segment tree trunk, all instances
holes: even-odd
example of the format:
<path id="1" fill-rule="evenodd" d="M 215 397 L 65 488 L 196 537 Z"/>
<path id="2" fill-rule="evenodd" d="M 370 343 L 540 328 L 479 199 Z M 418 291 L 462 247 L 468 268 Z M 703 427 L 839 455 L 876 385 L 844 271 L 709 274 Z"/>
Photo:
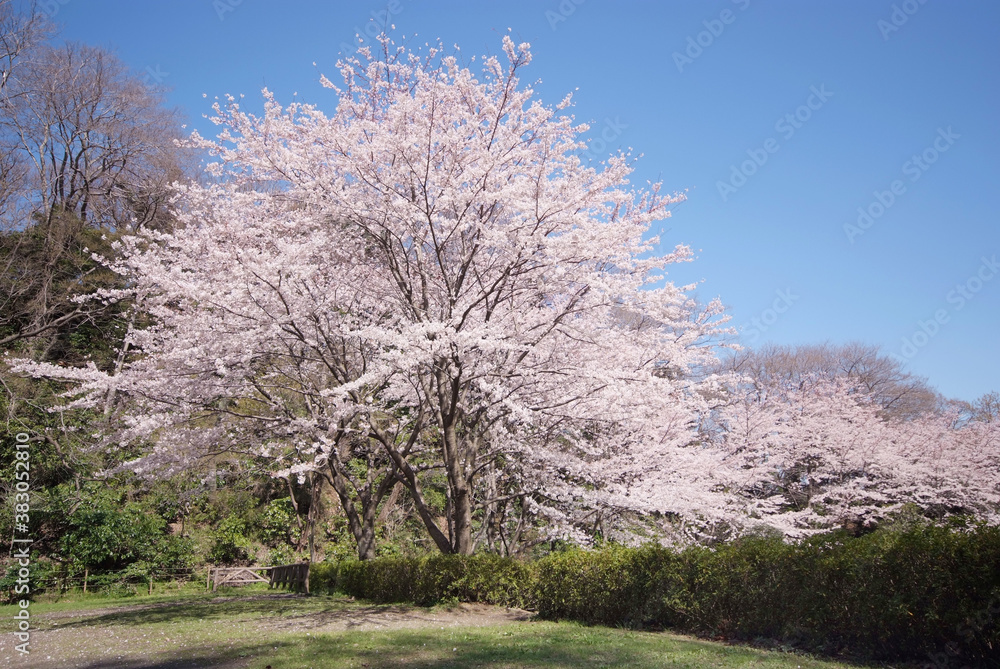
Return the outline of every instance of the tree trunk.
<path id="1" fill-rule="evenodd" d="M 422 493 L 422 487 L 416 473 L 399 448 L 395 447 L 392 440 L 373 427 L 371 436 L 380 442 L 395 466 L 398 480 L 407 490 L 412 500 L 420 518 L 435 544 L 442 553 L 448 554 L 454 552 L 451 541 L 442 531 L 435 521 L 435 517 L 425 500 Z M 419 418 L 412 432 L 411 441 L 415 440 L 422 423 Z"/>
<path id="2" fill-rule="evenodd" d="M 445 462 L 450 493 L 451 511 L 449 526 L 452 530 L 450 539 L 452 552 L 469 556 L 475 547 L 472 538 L 472 498 L 464 470 L 462 453 L 464 446 L 460 443 L 454 424 L 446 424 L 444 431 L 444 446 Z"/>
<path id="3" fill-rule="evenodd" d="M 315 531 L 316 521 L 319 514 L 319 506 L 322 489 L 322 483 L 323 479 L 310 472 L 310 505 L 307 516 L 308 546 L 310 562 L 316 562 L 315 539 Z"/>
<path id="4" fill-rule="evenodd" d="M 379 504 L 396 482 L 394 476 L 385 476 L 379 485 L 372 489 L 355 490 L 355 496 L 351 494 L 351 481 L 338 469 L 336 459 L 332 456 L 328 461 L 328 468 L 331 475 L 327 479 L 337 495 L 348 521 L 348 526 L 356 542 L 359 559 L 366 560 L 375 558 L 375 526 Z M 361 502 L 361 514 L 355 506 L 355 501 Z"/>
<path id="5" fill-rule="evenodd" d="M 464 483 L 453 490 L 453 508 L 455 533 L 453 539 L 453 549 L 456 554 L 471 555 L 475 547 L 472 535 L 472 498 L 468 488 Z"/>

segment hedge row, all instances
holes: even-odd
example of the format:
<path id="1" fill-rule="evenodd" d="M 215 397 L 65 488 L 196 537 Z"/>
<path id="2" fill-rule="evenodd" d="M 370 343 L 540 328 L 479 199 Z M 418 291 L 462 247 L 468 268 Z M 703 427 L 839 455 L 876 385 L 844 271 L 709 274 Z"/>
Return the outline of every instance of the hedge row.
<path id="1" fill-rule="evenodd" d="M 516 607 L 531 607 L 534 575 L 530 565 L 513 559 L 487 554 L 471 556 L 435 555 L 418 558 L 383 558 L 367 561 L 345 561 L 335 564 L 313 564 L 310 573 L 310 587 L 313 592 L 338 591 L 360 598 L 382 603 L 411 602 L 420 605 L 430 605 L 447 601 L 477 602 Z"/>
<path id="2" fill-rule="evenodd" d="M 963 663 L 1000 667 L 1000 529 L 984 527 L 968 533 L 931 528 L 900 533 L 878 532 L 858 538 L 833 534 L 792 545 L 773 539 L 746 539 L 713 549 L 691 548 L 679 552 L 653 545 L 635 549 L 617 547 L 598 551 L 573 550 L 554 554 L 530 564 L 490 555 L 382 559 L 315 566 L 311 578 L 314 590 L 325 588 L 380 602 L 413 602 L 424 605 L 446 600 L 481 602 L 530 608 L 547 618 L 636 627 L 659 627 L 721 635 L 735 639 L 772 638 L 810 651 L 886 660 L 925 660 L 933 666 L 959 666 Z"/>

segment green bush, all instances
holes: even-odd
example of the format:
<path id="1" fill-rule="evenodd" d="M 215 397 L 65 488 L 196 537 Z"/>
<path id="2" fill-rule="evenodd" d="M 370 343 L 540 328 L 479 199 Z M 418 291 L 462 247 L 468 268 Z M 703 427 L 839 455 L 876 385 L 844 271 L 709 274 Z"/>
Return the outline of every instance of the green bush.
<path id="1" fill-rule="evenodd" d="M 229 564 L 248 561 L 254 545 L 248 537 L 247 525 L 241 518 L 234 516 L 223 520 L 211 534 L 212 544 L 208 553 L 208 560 L 215 564 Z"/>
<path id="2" fill-rule="evenodd" d="M 42 560 L 37 552 L 32 552 L 26 580 L 21 575 L 22 567 L 18 560 L 12 560 L 7 564 L 6 569 L 0 568 L 3 574 L 0 578 L 0 603 L 11 604 L 21 600 L 33 600 L 44 587 L 44 582 L 53 575 L 53 566 L 50 561 Z"/>
<path id="3" fill-rule="evenodd" d="M 382 603 L 403 602 L 416 602 L 415 592 L 416 573 L 420 558 L 405 558 L 387 557 L 367 561 L 349 560 L 340 563 L 337 580 L 337 588 L 349 595 Z"/>
<path id="4" fill-rule="evenodd" d="M 260 511 L 255 523 L 256 534 L 260 541 L 267 546 L 274 548 L 279 548 L 297 541 L 299 533 L 296 524 L 296 512 L 289 498 L 285 497 L 271 501 Z"/>
<path id="5" fill-rule="evenodd" d="M 71 514 L 68 520 L 69 529 L 60 539 L 60 552 L 69 561 L 92 570 L 111 570 L 123 568 L 136 561 L 151 558 L 155 553 L 155 547 L 166 534 L 166 522 L 158 516 L 144 512 L 134 503 L 119 509 L 111 499 L 97 497 L 90 505 L 82 506 Z"/>
<path id="6" fill-rule="evenodd" d="M 336 591 L 338 568 L 338 564 L 331 562 L 311 563 L 309 573 L 309 578 L 310 592 L 314 594 L 332 594 Z"/>
<path id="7" fill-rule="evenodd" d="M 414 601 L 419 604 L 431 604 L 448 600 L 485 603 L 508 606 L 525 606 L 531 603 L 531 585 L 533 578 L 529 567 L 524 562 L 489 554 L 472 556 L 448 555 L 437 555 L 421 559 L 417 565 Z"/>
<path id="8" fill-rule="evenodd" d="M 525 606 L 531 603 L 533 578 L 529 565 L 511 558 L 484 554 L 473 556 L 447 555 L 433 555 L 420 558 L 388 557 L 365 561 L 349 560 L 340 562 L 336 570 L 335 588 L 353 596 L 380 602 L 413 602 L 424 606 L 451 600 L 488 603 L 509 606 Z M 324 583 L 331 577 L 324 567 Z M 313 576 L 311 571 L 310 582 L 312 588 Z"/>
<path id="9" fill-rule="evenodd" d="M 1000 647 L 1000 528 L 982 527 L 959 531 L 936 527 L 918 527 L 854 537 L 837 532 L 789 545 L 776 538 L 748 538 L 713 548 L 695 547 L 676 552 L 653 544 L 636 549 L 613 546 L 597 551 L 573 549 L 551 554 L 531 564 L 492 555 L 392 558 L 313 565 L 310 579 L 313 592 L 338 590 L 360 598 L 381 602 L 411 602 L 426 605 L 453 600 L 535 608 L 542 617 L 619 626 L 669 628 L 749 640 L 767 638 L 815 652 L 884 660 L 915 660 L 997 667 L 995 649 Z"/>
<path id="10" fill-rule="evenodd" d="M 745 539 L 714 549 L 692 548 L 676 553 L 652 545 L 638 549 L 615 548 L 596 552 L 572 551 L 545 557 L 536 564 L 535 602 L 542 617 L 615 625 L 671 627 L 741 639 L 770 638 L 818 652 L 847 654 L 874 659 L 925 659 L 946 650 L 957 661 L 986 662 L 1000 645 L 1000 529 L 983 527 L 971 532 L 957 532 L 937 527 L 901 532 L 877 532 L 858 538 L 832 533 L 793 545 L 766 538 Z"/>
<path id="11" fill-rule="evenodd" d="M 285 545 L 286 546 L 280 546 L 269 551 L 267 557 L 267 566 L 273 566 L 287 565 L 297 562 L 297 558 L 296 553 L 293 547 Z"/>

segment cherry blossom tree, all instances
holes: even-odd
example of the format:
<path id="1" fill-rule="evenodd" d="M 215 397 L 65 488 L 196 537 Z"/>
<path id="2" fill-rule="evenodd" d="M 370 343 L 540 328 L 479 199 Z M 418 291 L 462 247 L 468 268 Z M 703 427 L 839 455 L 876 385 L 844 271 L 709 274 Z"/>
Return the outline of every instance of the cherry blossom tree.
<path id="1" fill-rule="evenodd" d="M 36 364 L 22 369 L 75 382 L 76 407 L 116 401 L 126 409 L 118 439 L 153 443 L 154 453 L 135 466 L 183 462 L 210 448 L 236 443 L 272 455 L 282 476 L 322 469 L 340 497 L 363 558 L 371 556 L 378 503 L 398 481 L 406 488 L 431 538 L 442 552 L 472 553 L 503 505 L 516 499 L 522 524 L 543 516 L 567 533 L 598 510 L 712 512 L 711 476 L 718 459 L 697 440 L 698 421 L 720 383 L 714 375 L 692 375 L 714 361 L 712 341 L 725 319 L 718 299 L 704 306 L 664 277 L 670 265 L 693 258 L 685 245 L 661 255 L 654 227 L 683 196 L 663 194 L 658 183 L 637 190 L 628 185 L 632 159 L 623 152 L 594 167 L 581 160 L 587 126 L 562 113 L 572 100 L 548 108 L 518 78 L 531 57 L 528 46 L 503 38 L 503 56 L 482 59 L 480 78 L 439 46 L 413 53 L 383 37 L 378 53 L 365 47 L 339 63 L 341 84 L 321 80 L 340 100 L 332 117 L 308 104 L 279 105 L 266 89 L 264 115 L 246 113 L 234 97 L 215 107 L 218 139 L 192 138 L 219 158 L 208 169 L 216 184 L 179 186 L 175 208 L 180 224 L 173 232 L 148 231 L 125 241 L 115 269 L 130 279 L 129 294 L 153 325 L 134 328 L 128 338 L 132 358 L 113 373 Z M 441 470 L 447 479 L 445 516 L 441 518 L 423 493 L 425 471 Z"/>
<path id="2" fill-rule="evenodd" d="M 911 503 L 928 514 L 969 513 L 996 522 L 1000 508 L 1000 431 L 995 423 L 977 420 L 961 424 L 956 413 L 928 413 L 913 419 L 886 418 L 877 397 L 847 378 L 806 377 L 792 382 L 750 385 L 736 400 L 718 412 L 722 447 L 727 456 L 728 489 L 744 502 L 748 520 L 772 526 L 792 538 L 846 524 L 862 526 L 876 523 Z"/>

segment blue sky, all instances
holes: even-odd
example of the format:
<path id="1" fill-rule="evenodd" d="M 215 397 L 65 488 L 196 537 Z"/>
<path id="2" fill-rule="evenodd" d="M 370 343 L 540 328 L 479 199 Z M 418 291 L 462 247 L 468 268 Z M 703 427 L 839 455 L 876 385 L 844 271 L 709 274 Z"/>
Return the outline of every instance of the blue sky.
<path id="1" fill-rule="evenodd" d="M 330 106 L 332 97 L 316 83 L 321 72 L 333 75 L 339 49 L 388 10 L 398 35 L 417 45 L 437 38 L 469 55 L 498 52 L 504 32 L 531 43 L 534 59 L 524 75 L 550 105 L 575 90 L 574 116 L 591 124 L 596 152 L 630 147 L 639 154 L 634 181 L 662 180 L 666 189 L 689 195 L 662 227 L 665 244 L 689 243 L 699 258 L 672 275 L 676 282 L 700 280 L 699 297 L 721 297 L 747 345 L 863 341 L 882 345 L 947 396 L 970 400 L 1000 386 L 1000 228 L 998 222 L 1000 64 L 1000 2 L 909 0 L 638 2 L 543 0 L 535 2 L 360 2 L 232 0 L 50 0 L 41 3 L 62 26 L 64 38 L 112 47 L 128 65 L 171 88 L 169 101 L 187 113 L 193 127 L 212 132 L 202 117 L 214 96 L 245 94 L 250 107 L 266 84 L 282 103 L 297 99 Z"/>

